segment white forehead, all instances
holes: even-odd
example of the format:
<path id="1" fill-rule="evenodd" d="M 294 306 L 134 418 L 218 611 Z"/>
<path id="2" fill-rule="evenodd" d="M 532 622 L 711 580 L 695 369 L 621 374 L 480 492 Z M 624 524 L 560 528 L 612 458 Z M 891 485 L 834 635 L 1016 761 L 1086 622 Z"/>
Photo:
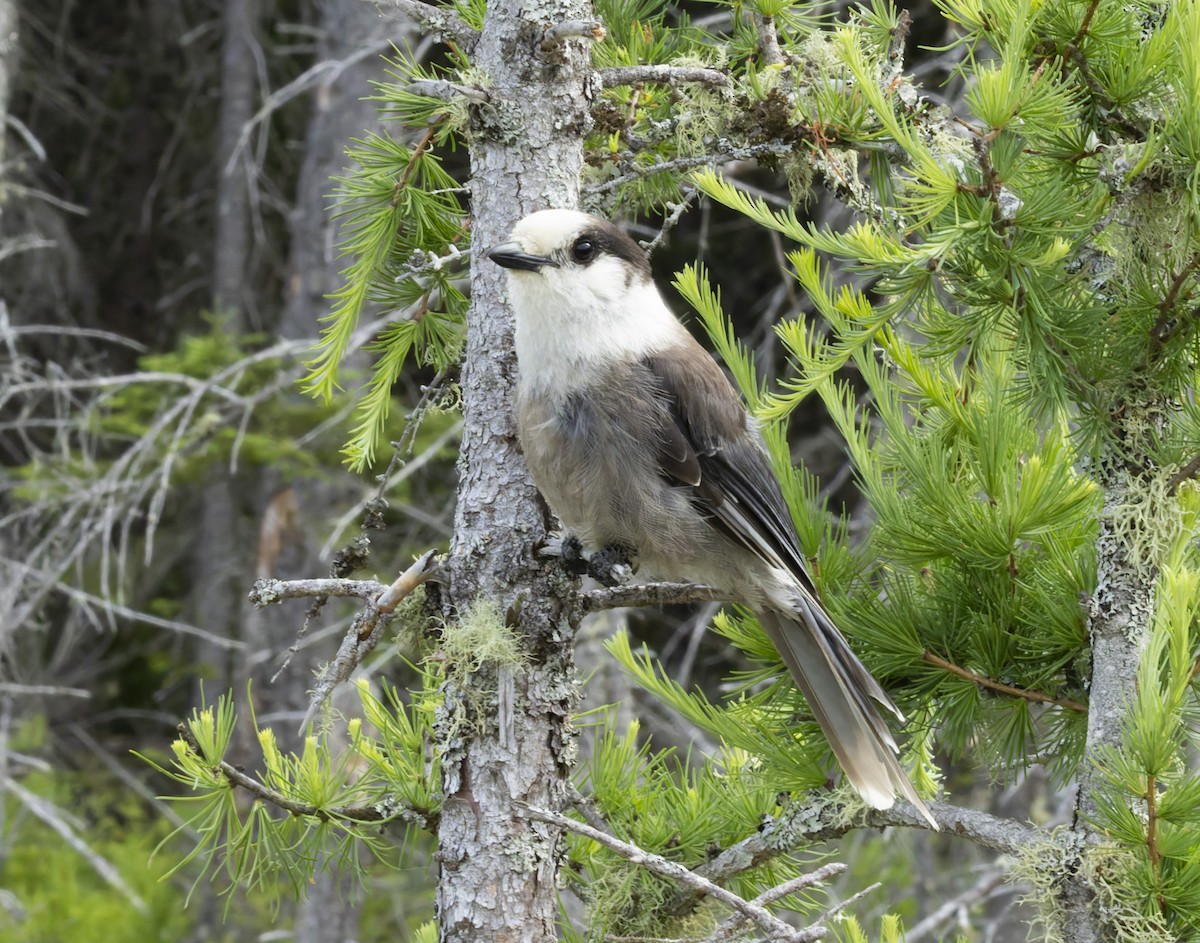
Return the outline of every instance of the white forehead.
<path id="1" fill-rule="evenodd" d="M 568 244 L 583 231 L 599 222 L 596 218 L 580 211 L 561 209 L 550 209 L 533 213 L 520 220 L 513 229 L 511 238 L 520 244 L 525 251 L 537 254 L 547 254 Z"/>

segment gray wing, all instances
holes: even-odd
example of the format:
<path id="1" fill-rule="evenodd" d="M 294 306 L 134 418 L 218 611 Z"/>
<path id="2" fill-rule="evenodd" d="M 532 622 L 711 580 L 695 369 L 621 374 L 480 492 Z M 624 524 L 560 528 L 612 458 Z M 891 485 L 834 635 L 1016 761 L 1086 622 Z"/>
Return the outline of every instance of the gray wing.
<path id="1" fill-rule="evenodd" d="M 772 566 L 787 570 L 808 593 L 815 593 L 787 506 L 759 433 L 749 420 L 741 400 L 718 365 L 707 354 L 703 358 L 689 358 L 685 370 L 679 358 L 652 357 L 643 362 L 657 384 L 668 406 L 659 433 L 659 464 L 665 476 L 692 488 L 695 503 L 724 533 Z"/>

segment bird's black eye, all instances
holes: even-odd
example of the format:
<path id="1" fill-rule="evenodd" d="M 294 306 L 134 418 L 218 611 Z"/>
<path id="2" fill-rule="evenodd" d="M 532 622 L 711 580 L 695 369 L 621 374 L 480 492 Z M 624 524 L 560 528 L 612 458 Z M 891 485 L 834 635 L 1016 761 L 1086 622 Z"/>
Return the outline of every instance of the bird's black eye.
<path id="1" fill-rule="evenodd" d="M 572 254 L 575 261 L 583 263 L 590 262 L 595 257 L 596 251 L 595 244 L 589 239 L 585 237 L 576 240 L 572 247 Z"/>

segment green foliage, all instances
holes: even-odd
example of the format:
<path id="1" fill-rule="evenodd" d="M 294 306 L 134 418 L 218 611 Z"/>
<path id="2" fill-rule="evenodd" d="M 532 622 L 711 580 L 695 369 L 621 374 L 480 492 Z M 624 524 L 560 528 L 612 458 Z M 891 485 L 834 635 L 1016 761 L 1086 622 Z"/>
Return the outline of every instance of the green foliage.
<path id="1" fill-rule="evenodd" d="M 336 751 L 324 735 L 308 734 L 300 754 L 281 752 L 270 727 L 257 730 L 263 765 L 261 773 L 249 774 L 227 760 L 237 722 L 231 695 L 221 696 L 215 706 L 195 710 L 183 735 L 173 743 L 170 766 L 141 756 L 160 772 L 188 789 L 190 794 L 169 799 L 195 811 L 173 835 L 185 832 L 196 835 L 195 847 L 169 873 L 196 859 L 202 866 L 196 881 L 224 876 L 226 893 L 238 886 L 278 895 L 282 879 L 297 897 L 303 895 L 317 868 L 338 868 L 360 880 L 370 858 L 394 865 L 403 848 L 388 837 L 384 826 L 399 821 L 429 827 L 438 814 L 440 775 L 437 761 L 427 757 L 440 677 L 433 671 L 422 673 L 422 686 L 406 705 L 394 691 L 388 691 L 386 705 L 360 684 L 360 699 L 367 725 L 357 718 L 349 722 L 350 749 Z M 253 797 L 248 809 L 238 791 Z"/>
<path id="2" fill-rule="evenodd" d="M 1113 840 L 1092 865 L 1103 890 L 1150 929 L 1185 936 L 1198 929 L 1200 789 L 1185 760 L 1196 747 L 1195 632 L 1200 580 L 1196 575 L 1193 495 L 1175 477 L 1200 451 L 1200 414 L 1194 395 L 1200 338 L 1195 311 L 1200 245 L 1200 2 L 938 0 L 945 17 L 957 24 L 966 101 L 952 118 L 900 75 L 897 11 L 881 0 L 834 23 L 807 17 L 804 5 L 778 0 L 725 4 L 736 12 L 727 36 L 704 33 L 661 0 L 601 0 L 596 9 L 608 32 L 592 51 L 597 67 L 648 63 L 719 67 L 728 81 L 612 85 L 596 101 L 584 181 L 593 209 L 660 209 L 691 188 L 797 244 L 787 261 L 816 314 L 777 325 L 790 370 L 773 389 L 764 387 L 703 269 L 689 266 L 675 279 L 760 422 L 824 603 L 908 716 L 909 761 L 920 789 L 934 789 L 933 750 L 976 757 L 1000 776 L 1042 762 L 1063 782 L 1082 769 L 1090 675 L 1085 599 L 1096 590 L 1097 540 L 1103 522 L 1138 573 L 1159 577 L 1152 633 L 1122 748 L 1102 757 L 1109 788 L 1097 823 Z M 428 71 L 400 62 L 380 98 L 395 117 L 426 132 L 413 149 L 385 137 L 362 142 L 342 192 L 351 265 L 308 386 L 327 397 L 367 301 L 410 313 L 382 334 L 348 458 L 366 464 L 380 442 L 391 387 L 411 356 L 440 368 L 454 359 L 463 303 L 443 269 L 462 244 L 462 209 L 431 148 L 454 146 L 466 129 L 464 105 L 416 95 L 413 81 L 485 82 L 456 49 L 446 70 Z M 754 619 L 739 611 L 719 616 L 716 628 L 751 660 L 721 704 L 681 687 L 622 635 L 609 648 L 637 683 L 721 742 L 728 753 L 693 770 L 607 731 L 583 781 L 616 834 L 687 864 L 703 860 L 705 840 L 727 845 L 776 808 L 778 790 L 817 790 L 828 768 L 823 741 Z M 667 917 L 675 892 L 587 841 L 571 839 L 573 874 L 590 906 L 594 932 L 639 935 L 701 933 L 704 910 Z M 819 500 L 813 479 L 791 466 L 784 429 L 815 393 L 838 425 L 871 513 L 870 535 L 855 544 Z M 858 216 L 837 232 L 744 193 L 710 168 L 748 156 L 783 174 L 798 199 L 818 175 Z M 784 51 L 783 62 L 763 60 L 763 23 L 753 13 L 770 17 Z M 1106 473 L 1126 470 L 1127 491 L 1103 493 Z M 859 926 L 845 923 L 845 939 L 866 939 Z M 778 874 L 747 876 L 746 892 Z M 847 272 L 861 279 L 862 291 L 841 284 Z M 898 939 L 898 925 L 884 923 L 882 939 Z M 434 794 L 406 799 L 422 809 Z"/>
<path id="3" fill-rule="evenodd" d="M 303 388 L 311 394 L 329 401 L 338 385 L 341 365 L 349 353 L 351 340 L 369 306 L 396 313 L 368 349 L 378 354 L 371 378 L 360 393 L 356 425 L 344 453 L 349 466 L 358 471 L 371 464 L 386 434 L 392 389 L 411 353 L 419 362 L 443 369 L 457 359 L 467 302 L 456 280 L 456 262 L 467 246 L 467 228 L 456 181 L 446 173 L 430 147 L 435 125 L 415 148 L 399 142 L 384 132 L 355 141 L 347 155 L 358 165 L 354 173 L 341 178 L 335 195 L 344 237 L 339 247 L 352 261 L 342 273 L 346 284 L 333 295 L 334 302 Z M 408 117 L 414 117 L 406 99 L 396 104 Z"/>
<path id="4" fill-rule="evenodd" d="M 819 748 L 812 750 L 810 745 L 823 743 L 814 721 L 796 722 L 799 698 L 793 686 L 780 681 L 763 691 L 752 693 L 749 689 L 765 676 L 762 671 L 745 678 L 740 694 L 719 705 L 713 704 L 700 690 L 686 691 L 670 678 L 644 648 L 640 653 L 633 652 L 626 633 L 619 633 L 605 646 L 635 682 L 700 729 L 712 732 L 724 745 L 744 752 L 761 763 L 774 789 L 800 792 L 816 788 L 827 779 Z M 748 625 L 747 620 L 726 618 L 717 622 L 717 628 L 744 651 L 778 671 L 778 657 L 761 631 Z"/>
<path id="5" fill-rule="evenodd" d="M 718 852 L 753 834 L 765 814 L 778 813 L 779 786 L 760 774 L 757 762 L 735 748 L 694 765 L 668 751 L 655 751 L 647 744 L 639 745 L 639 729 L 636 723 L 621 733 L 607 726 L 598 735 L 592 757 L 580 772 L 581 785 L 615 837 L 691 868 L 704 864 Z M 570 875 L 589 907 L 589 926 L 594 937 L 611 935 L 647 937 L 702 936 L 713 928 L 714 914 L 678 889 L 585 837 L 573 836 L 569 839 Z M 737 875 L 729 888 L 750 899 L 764 886 L 775 886 L 815 866 L 812 860 L 781 853 Z M 817 902 L 813 894 L 794 895 L 781 902 L 784 908 L 804 915 L 813 912 Z"/>

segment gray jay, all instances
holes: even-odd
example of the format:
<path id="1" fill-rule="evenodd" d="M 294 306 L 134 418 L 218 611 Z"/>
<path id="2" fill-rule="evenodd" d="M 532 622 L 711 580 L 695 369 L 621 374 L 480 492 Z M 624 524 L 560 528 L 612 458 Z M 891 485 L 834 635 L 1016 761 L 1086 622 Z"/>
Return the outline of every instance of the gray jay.
<path id="1" fill-rule="evenodd" d="M 652 280 L 647 254 L 611 222 L 576 211 L 545 210 L 521 219 L 508 242 L 488 250 L 487 257 L 509 270 L 509 299 L 515 315 L 515 341 L 520 375 L 517 396 L 518 432 L 533 480 L 566 529 L 588 549 L 626 548 L 643 573 L 659 579 L 704 582 L 753 610 L 804 696 L 853 786 L 871 807 L 888 808 L 902 794 L 937 828 L 896 758 L 897 747 L 877 705 L 903 719 L 889 697 L 856 657 L 817 598 L 791 518 L 756 425 L 721 368 L 668 309 Z"/>

